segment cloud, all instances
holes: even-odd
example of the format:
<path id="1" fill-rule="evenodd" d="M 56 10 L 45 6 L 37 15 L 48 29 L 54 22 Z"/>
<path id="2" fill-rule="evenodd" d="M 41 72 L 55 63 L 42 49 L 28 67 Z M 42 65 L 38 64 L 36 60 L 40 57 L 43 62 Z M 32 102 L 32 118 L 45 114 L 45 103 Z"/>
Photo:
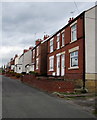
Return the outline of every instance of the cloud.
<path id="1" fill-rule="evenodd" d="M 79 14 L 75 5 L 74 2 L 57 2 L 59 3 L 53 2 L 41 2 L 43 3 L 36 2 L 38 3 L 32 2 L 33 3 L 29 2 L 5 2 L 3 3 L 2 4 L 2 45 L 3 47 L 1 51 L 0 50 L 0 54 L 2 54 L 3 64 L 6 64 L 9 59 L 15 55 L 13 54 L 21 53 L 21 51 L 25 48 L 36 45 L 35 44 L 35 40 L 39 38 L 43 39 L 44 31 L 46 34 L 50 34 L 50 35 L 54 33 L 59 29 L 65 25 L 68 21 L 69 17 L 73 16 L 72 15 L 71 12 L 74 11 L 74 16 L 78 15 Z M 94 3 L 76 3 L 80 12 L 89 7 L 94 5 Z M 1 62 L 0 65 L 1 67 Z"/>

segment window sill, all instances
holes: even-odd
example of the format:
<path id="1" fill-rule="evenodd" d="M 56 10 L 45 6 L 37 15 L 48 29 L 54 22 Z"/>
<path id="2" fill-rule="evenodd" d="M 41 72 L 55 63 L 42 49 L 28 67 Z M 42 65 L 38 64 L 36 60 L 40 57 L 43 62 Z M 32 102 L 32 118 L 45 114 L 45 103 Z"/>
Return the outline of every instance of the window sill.
<path id="1" fill-rule="evenodd" d="M 72 43 L 73 43 L 77 41 L 77 38 L 76 40 L 69 42 Z"/>
<path id="2" fill-rule="evenodd" d="M 75 69 L 79 69 L 79 67 L 72 67 L 68 68 L 68 70 Z"/>
<path id="3" fill-rule="evenodd" d="M 51 53 L 55 52 L 53 51 L 51 52 L 49 53 Z"/>
<path id="4" fill-rule="evenodd" d="M 58 50 L 61 48 L 56 48 Z"/>
<path id="5" fill-rule="evenodd" d="M 66 45 L 62 45 L 61 48 L 62 48 Z"/>
<path id="6" fill-rule="evenodd" d="M 48 71 L 52 72 L 55 70 L 51 69 Z"/>

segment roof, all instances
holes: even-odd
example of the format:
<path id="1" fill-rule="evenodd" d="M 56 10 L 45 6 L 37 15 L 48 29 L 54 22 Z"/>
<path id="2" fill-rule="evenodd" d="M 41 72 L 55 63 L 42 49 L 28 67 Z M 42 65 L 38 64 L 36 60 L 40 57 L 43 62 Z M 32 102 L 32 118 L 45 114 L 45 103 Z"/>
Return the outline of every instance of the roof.
<path id="1" fill-rule="evenodd" d="M 36 46 L 31 49 L 32 50 L 33 50 L 43 42 L 40 42 L 40 43 L 36 45 Z"/>
<path id="2" fill-rule="evenodd" d="M 48 38 L 44 41 L 42 43 L 46 42 L 47 41 L 52 38 L 63 30 L 75 21 L 82 15 L 86 12 L 85 11 L 83 12 L 79 15 L 66 25 L 53 34 Z"/>
<path id="3" fill-rule="evenodd" d="M 89 9 L 84 11 L 75 18 L 69 23 L 63 27 L 53 34 L 48 38 L 45 40 L 41 42 L 43 43 L 49 40 L 55 36 L 56 34 L 60 33 L 60 31 L 64 30 L 64 29 L 75 21 L 82 15 L 86 12 L 96 7 L 97 5 L 93 6 L 93 7 Z"/>
<path id="4" fill-rule="evenodd" d="M 87 10 L 84 11 L 87 12 L 92 9 L 96 7 L 97 7 L 97 5 L 96 5 L 92 7 Z"/>

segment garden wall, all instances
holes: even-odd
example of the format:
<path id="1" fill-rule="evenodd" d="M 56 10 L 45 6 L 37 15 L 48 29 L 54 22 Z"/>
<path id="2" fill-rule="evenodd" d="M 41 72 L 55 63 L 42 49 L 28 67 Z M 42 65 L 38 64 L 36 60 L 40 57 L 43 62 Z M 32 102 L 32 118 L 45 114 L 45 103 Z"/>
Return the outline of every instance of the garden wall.
<path id="1" fill-rule="evenodd" d="M 24 75 L 21 79 L 21 81 L 29 84 L 36 88 L 38 88 L 45 91 L 52 92 L 74 92 L 74 85 L 73 81 L 67 81 L 57 80 L 56 78 L 56 80 L 52 78 L 44 77 L 37 77 L 33 75 Z"/>

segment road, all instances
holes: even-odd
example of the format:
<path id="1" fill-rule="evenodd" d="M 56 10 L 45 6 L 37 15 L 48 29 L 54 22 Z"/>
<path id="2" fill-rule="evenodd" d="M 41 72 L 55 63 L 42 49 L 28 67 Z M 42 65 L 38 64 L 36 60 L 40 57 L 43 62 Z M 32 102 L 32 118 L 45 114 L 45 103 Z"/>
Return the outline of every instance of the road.
<path id="1" fill-rule="evenodd" d="M 3 118 L 91 118 L 95 117 L 91 114 L 87 112 L 75 105 L 73 105 L 69 103 L 63 99 L 56 97 L 50 95 L 31 87 L 27 86 L 27 85 L 22 83 L 18 80 L 11 79 L 7 77 L 2 76 L 2 110 L 2 114 Z"/>

